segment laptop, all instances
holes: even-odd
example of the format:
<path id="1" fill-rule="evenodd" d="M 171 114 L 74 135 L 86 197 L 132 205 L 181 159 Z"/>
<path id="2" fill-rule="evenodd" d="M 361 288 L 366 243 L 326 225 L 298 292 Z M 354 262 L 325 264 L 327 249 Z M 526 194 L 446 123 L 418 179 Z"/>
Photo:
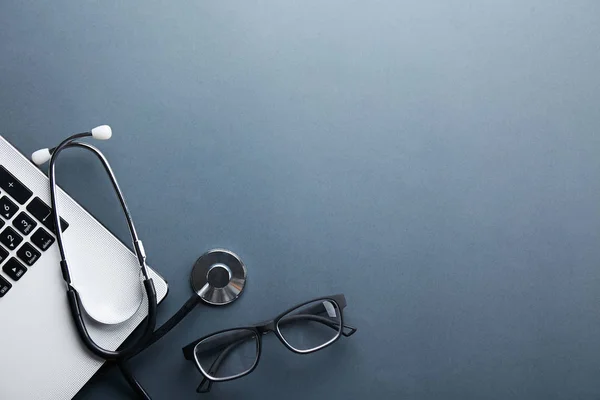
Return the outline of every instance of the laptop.
<path id="1" fill-rule="evenodd" d="M 105 362 L 90 354 L 80 341 L 70 315 L 66 294 L 66 285 L 61 276 L 58 251 L 51 214 L 48 178 L 27 158 L 0 136 L 0 344 L 0 398 L 4 400 L 41 399 L 71 399 Z M 65 247 L 71 270 L 73 284 L 78 290 L 88 313 L 86 323 L 91 336 L 101 347 L 116 350 L 141 322 L 147 313 L 147 303 L 141 283 L 140 270 L 134 253 L 59 187 L 57 191 Z M 124 322 L 108 325 L 96 322 L 89 316 L 106 315 L 107 309 L 119 316 L 131 317 Z M 165 298 L 168 288 L 166 281 L 150 268 L 159 302 Z"/>

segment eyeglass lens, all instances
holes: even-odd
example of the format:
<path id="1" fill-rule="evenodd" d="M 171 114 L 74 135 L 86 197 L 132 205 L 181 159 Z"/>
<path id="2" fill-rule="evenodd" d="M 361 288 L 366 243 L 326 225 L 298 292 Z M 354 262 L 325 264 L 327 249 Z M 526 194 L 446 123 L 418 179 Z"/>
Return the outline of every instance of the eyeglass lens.
<path id="1" fill-rule="evenodd" d="M 277 330 L 288 345 L 296 350 L 304 352 L 313 351 L 330 344 L 340 336 L 342 327 L 341 322 L 341 313 L 338 306 L 335 302 L 328 300 L 318 300 L 299 307 L 289 312 L 278 321 L 277 326 Z"/>
<path id="2" fill-rule="evenodd" d="M 232 378 L 245 373 L 252 369 L 254 365 L 257 361 L 259 348 L 258 339 L 255 331 L 247 329 L 236 329 L 213 335 L 205 339 L 196 345 L 194 352 L 195 359 L 204 374 L 213 379 L 221 379 Z"/>

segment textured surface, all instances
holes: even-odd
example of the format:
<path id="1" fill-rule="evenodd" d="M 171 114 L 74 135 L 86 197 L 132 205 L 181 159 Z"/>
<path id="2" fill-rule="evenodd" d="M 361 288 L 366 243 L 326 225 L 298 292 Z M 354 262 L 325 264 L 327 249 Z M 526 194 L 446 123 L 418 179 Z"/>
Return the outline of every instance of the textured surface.
<path id="1" fill-rule="evenodd" d="M 269 318 L 291 305 L 316 295 L 345 292 L 349 303 L 345 316 L 360 332 L 319 354 L 303 357 L 290 354 L 278 343 L 265 340 L 265 354 L 254 374 L 236 382 L 219 385 L 204 399 L 255 399 L 284 397 L 288 400 L 335 398 L 470 399 L 592 399 L 600 397 L 600 73 L 600 4 L 597 0 L 564 2 L 542 0 L 306 1 L 109 1 L 95 2 L 4 0 L 0 6 L 0 130 L 25 152 L 53 144 L 68 133 L 106 122 L 112 125 L 115 137 L 102 145 L 120 180 L 151 262 L 168 279 L 171 292 L 159 311 L 162 322 L 190 296 L 188 275 L 195 258 L 211 247 L 226 247 L 239 254 L 248 267 L 247 291 L 228 309 L 198 309 L 167 337 L 131 365 L 156 399 L 195 399 L 198 374 L 181 356 L 180 347 L 210 331 Z M 127 234 L 97 163 L 73 151 L 61 163 L 60 181 L 64 188 L 124 239 Z M 127 398 L 128 393 L 116 371 L 105 371 L 77 399 Z"/>

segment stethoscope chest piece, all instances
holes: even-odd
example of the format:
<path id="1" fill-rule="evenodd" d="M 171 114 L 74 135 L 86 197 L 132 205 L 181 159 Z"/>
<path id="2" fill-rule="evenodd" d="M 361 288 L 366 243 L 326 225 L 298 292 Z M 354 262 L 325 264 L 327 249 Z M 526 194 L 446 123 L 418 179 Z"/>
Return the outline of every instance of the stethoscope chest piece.
<path id="1" fill-rule="evenodd" d="M 225 305 L 230 303 L 237 299 L 241 294 L 245 286 L 247 275 L 246 267 L 239 257 L 234 253 L 230 251 L 221 249 L 215 249 L 207 252 L 198 258 L 193 267 L 191 278 L 191 284 L 194 291 L 203 301 L 212 305 Z"/>

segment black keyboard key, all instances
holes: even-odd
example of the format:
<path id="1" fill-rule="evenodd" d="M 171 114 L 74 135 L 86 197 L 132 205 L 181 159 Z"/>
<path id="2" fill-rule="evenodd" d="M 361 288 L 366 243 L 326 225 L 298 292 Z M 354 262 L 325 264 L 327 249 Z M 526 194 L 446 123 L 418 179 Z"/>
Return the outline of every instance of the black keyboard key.
<path id="1" fill-rule="evenodd" d="M 26 201 L 34 194 L 9 172 L 2 166 L 0 166 L 0 187 L 4 189 L 11 197 L 21 204 L 25 204 Z"/>
<path id="2" fill-rule="evenodd" d="M 7 280 L 0 276 L 0 297 L 2 297 L 9 291 L 12 286 Z"/>
<path id="3" fill-rule="evenodd" d="M 1 229 L 4 225 L 5 224 L 3 220 L 1 218 L 0 221 L 0 227 Z"/>
<path id="4" fill-rule="evenodd" d="M 9 256 L 9 252 L 4 249 L 5 248 L 0 247 L 0 264 L 4 262 L 8 257 Z"/>
<path id="5" fill-rule="evenodd" d="M 37 224 L 34 220 L 25 213 L 21 212 L 13 221 L 12 223 L 15 228 L 20 231 L 23 235 L 27 235 L 33 231 Z"/>
<path id="6" fill-rule="evenodd" d="M 1 268 L 9 277 L 15 281 L 17 281 L 27 272 L 27 268 L 21 264 L 18 260 L 13 257 Z"/>
<path id="7" fill-rule="evenodd" d="M 17 252 L 18 258 L 22 260 L 26 265 L 31 266 L 38 260 L 41 255 L 41 253 L 36 250 L 33 246 L 26 242 L 25 242 Z"/>
<path id="8" fill-rule="evenodd" d="M 0 214 L 3 218 L 8 219 L 12 218 L 12 217 L 18 210 L 18 206 L 10 200 L 7 196 L 3 196 L 0 200 Z"/>
<path id="9" fill-rule="evenodd" d="M 38 228 L 36 232 L 30 238 L 33 243 L 39 248 L 44 251 L 48 249 L 54 242 L 54 238 L 46 231 L 42 228 Z"/>
<path id="10" fill-rule="evenodd" d="M 53 213 L 50 207 L 45 204 L 39 197 L 35 197 L 27 206 L 27 210 L 47 228 L 52 232 L 55 233 L 54 224 L 54 218 Z M 68 228 L 69 224 L 61 218 L 60 220 L 61 224 L 61 228 L 63 232 Z"/>
<path id="11" fill-rule="evenodd" d="M 9 226 L 0 233 L 0 242 L 4 244 L 8 249 L 13 250 L 22 242 L 22 237 L 15 231 Z"/>

